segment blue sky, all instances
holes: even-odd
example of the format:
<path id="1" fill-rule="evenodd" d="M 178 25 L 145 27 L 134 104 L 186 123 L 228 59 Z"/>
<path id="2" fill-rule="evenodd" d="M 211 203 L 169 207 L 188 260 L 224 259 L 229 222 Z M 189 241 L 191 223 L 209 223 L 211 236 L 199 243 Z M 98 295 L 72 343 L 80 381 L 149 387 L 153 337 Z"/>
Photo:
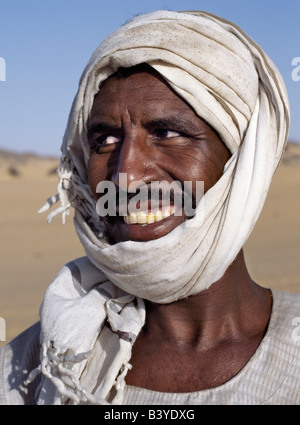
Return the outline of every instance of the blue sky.
<path id="1" fill-rule="evenodd" d="M 0 0 L 0 59 L 0 80 L 3 79 L 3 64 L 5 60 L 6 81 L 0 81 L 0 147 L 20 152 L 29 151 L 45 155 L 59 155 L 61 142 L 72 101 L 76 92 L 79 78 L 90 56 L 94 50 L 106 36 L 135 15 L 159 9 L 180 10 L 203 10 L 211 12 L 230 20 L 242 27 L 270 56 L 281 72 L 285 80 L 290 98 L 292 117 L 290 138 L 300 140 L 300 82 L 292 80 L 292 72 L 295 67 L 292 63 L 293 58 L 300 57 L 300 0 L 153 0 L 149 1 L 121 0 Z M 295 74 L 300 76 L 300 70 Z"/>

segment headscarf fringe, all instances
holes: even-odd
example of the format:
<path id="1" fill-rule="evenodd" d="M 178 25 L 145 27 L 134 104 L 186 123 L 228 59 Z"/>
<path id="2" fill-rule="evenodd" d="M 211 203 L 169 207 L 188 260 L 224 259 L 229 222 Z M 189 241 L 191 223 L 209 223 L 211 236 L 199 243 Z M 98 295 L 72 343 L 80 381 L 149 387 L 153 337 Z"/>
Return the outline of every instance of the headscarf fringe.
<path id="1" fill-rule="evenodd" d="M 90 356 L 91 352 L 81 353 L 74 355 L 67 354 L 69 350 L 61 351 L 53 347 L 52 341 L 43 344 L 43 357 L 41 363 L 38 367 L 31 371 L 25 383 L 27 385 L 34 381 L 40 374 L 49 379 L 53 383 L 60 395 L 60 399 L 66 402 L 62 404 L 72 404 L 76 405 L 87 402 L 94 405 L 109 405 L 110 403 L 103 399 L 94 397 L 90 392 L 81 386 L 80 381 L 76 373 L 69 364 L 77 364 L 85 360 Z M 42 383 L 38 386 L 41 387 Z"/>

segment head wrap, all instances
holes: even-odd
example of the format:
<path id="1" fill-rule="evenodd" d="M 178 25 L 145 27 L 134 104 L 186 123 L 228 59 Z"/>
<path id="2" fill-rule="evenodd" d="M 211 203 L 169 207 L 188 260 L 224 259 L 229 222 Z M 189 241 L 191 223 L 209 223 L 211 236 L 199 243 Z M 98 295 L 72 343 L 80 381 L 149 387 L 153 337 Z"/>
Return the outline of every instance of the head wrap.
<path id="1" fill-rule="evenodd" d="M 134 18 L 108 37 L 95 51 L 82 75 L 77 94 L 73 103 L 63 142 L 59 177 L 58 196 L 48 199 L 48 207 L 59 199 L 62 206 L 50 215 L 50 219 L 59 212 L 66 214 L 71 206 L 75 207 L 75 227 L 88 257 L 99 272 L 99 281 L 107 279 L 120 290 L 139 298 L 159 303 L 172 302 L 199 292 L 207 288 L 221 277 L 240 251 L 252 230 L 261 211 L 274 173 L 281 159 L 287 139 L 289 124 L 289 109 L 285 86 L 277 69 L 260 47 L 235 25 L 225 20 L 204 12 L 178 12 L 159 11 Z M 179 226 L 167 235 L 159 239 L 147 242 L 128 241 L 109 245 L 88 184 L 86 171 L 89 155 L 87 136 L 87 123 L 95 95 L 104 81 L 121 67 L 129 67 L 145 62 L 157 71 L 175 91 L 207 122 L 215 129 L 231 153 L 221 178 L 205 195 L 198 205 L 195 217 Z"/>

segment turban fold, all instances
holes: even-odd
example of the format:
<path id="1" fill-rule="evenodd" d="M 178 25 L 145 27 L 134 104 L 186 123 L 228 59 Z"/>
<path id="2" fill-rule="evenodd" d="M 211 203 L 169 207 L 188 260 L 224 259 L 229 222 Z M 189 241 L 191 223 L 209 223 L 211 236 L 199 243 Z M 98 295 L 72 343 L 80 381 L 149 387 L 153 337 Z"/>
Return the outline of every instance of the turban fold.
<path id="1" fill-rule="evenodd" d="M 57 191 L 62 206 L 52 213 L 50 218 L 58 212 L 67 213 L 70 206 L 75 206 L 75 226 L 88 258 L 94 267 L 95 283 L 108 281 L 122 291 L 135 297 L 159 303 L 169 303 L 200 292 L 222 277 L 245 243 L 255 224 L 263 206 L 273 175 L 281 159 L 287 139 L 289 126 L 289 108 L 285 86 L 277 69 L 261 48 L 234 24 L 205 12 L 178 12 L 158 11 L 134 18 L 108 37 L 95 51 L 81 77 L 77 94 L 74 100 L 63 142 L 61 162 L 59 169 L 60 182 Z M 89 149 L 87 139 L 87 124 L 94 98 L 103 82 L 121 67 L 130 67 L 146 62 L 156 70 L 175 91 L 182 98 L 193 108 L 196 113 L 213 127 L 231 153 L 231 157 L 225 166 L 222 177 L 201 199 L 194 217 L 176 228 L 169 234 L 159 239 L 147 242 L 126 241 L 112 245 L 108 242 L 87 181 L 87 165 L 89 157 Z M 54 293 L 62 297 L 60 286 L 57 282 L 46 294 L 44 306 L 48 319 L 54 314 L 50 308 Z M 70 336 L 68 342 L 77 354 L 83 347 Z M 61 338 L 61 345 L 67 350 L 67 342 Z M 121 364 L 116 368 L 116 374 L 120 370 Z M 58 198 L 49 201 L 49 205 Z"/>

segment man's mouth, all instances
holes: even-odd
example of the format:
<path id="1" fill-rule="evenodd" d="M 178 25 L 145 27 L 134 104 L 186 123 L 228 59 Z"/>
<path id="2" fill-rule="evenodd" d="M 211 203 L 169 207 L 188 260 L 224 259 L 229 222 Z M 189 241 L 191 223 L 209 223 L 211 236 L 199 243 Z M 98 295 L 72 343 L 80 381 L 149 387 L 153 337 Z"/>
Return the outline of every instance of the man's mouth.
<path id="1" fill-rule="evenodd" d="M 162 221 L 162 220 L 171 216 L 175 213 L 175 207 L 173 206 L 168 206 L 161 208 L 145 212 L 145 211 L 132 212 L 124 217 L 124 222 L 127 224 L 131 225 L 136 224 L 143 225 L 147 225 Z"/>

